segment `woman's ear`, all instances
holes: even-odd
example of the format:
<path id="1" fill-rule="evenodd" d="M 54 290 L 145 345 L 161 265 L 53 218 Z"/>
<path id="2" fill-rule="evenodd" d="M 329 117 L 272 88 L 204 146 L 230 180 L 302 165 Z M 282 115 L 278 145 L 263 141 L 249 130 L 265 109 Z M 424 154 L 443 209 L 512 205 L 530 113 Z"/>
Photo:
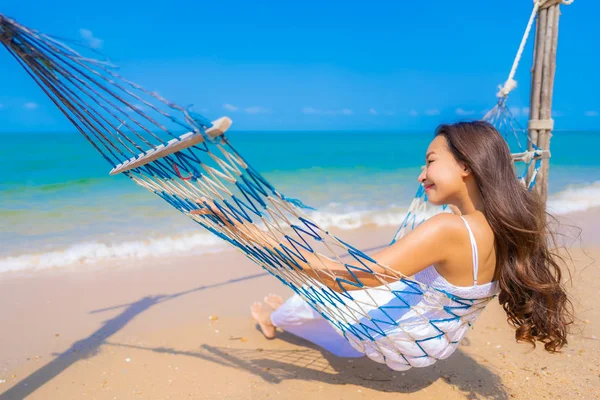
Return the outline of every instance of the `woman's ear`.
<path id="1" fill-rule="evenodd" d="M 461 169 L 462 175 L 464 177 L 470 176 L 472 172 L 471 170 L 464 162 L 460 162 L 459 164 Z"/>

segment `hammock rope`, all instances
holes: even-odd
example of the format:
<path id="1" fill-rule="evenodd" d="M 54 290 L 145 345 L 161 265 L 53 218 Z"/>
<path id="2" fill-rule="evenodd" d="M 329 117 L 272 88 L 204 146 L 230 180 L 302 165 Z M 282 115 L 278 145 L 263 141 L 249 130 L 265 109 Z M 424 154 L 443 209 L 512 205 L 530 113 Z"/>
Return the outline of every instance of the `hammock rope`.
<path id="1" fill-rule="evenodd" d="M 88 58 L 54 38 L 23 26 L 0 14 L 0 41 L 67 118 L 112 166 L 111 174 L 123 174 L 139 185 L 154 193 L 207 230 L 226 241 L 299 295 L 328 321 L 357 349 L 376 361 L 384 363 L 396 370 L 427 366 L 452 354 L 468 328 L 495 294 L 476 299 L 463 297 L 410 278 L 379 263 L 363 252 L 312 221 L 307 211 L 310 207 L 277 191 L 233 146 L 225 133 L 232 121 L 225 117 L 212 122 L 208 119 L 122 78 L 111 63 Z M 424 189 L 420 186 L 405 218 L 394 238 L 392 244 L 432 215 L 450 210 L 447 206 L 435 207 L 428 203 Z M 504 132 L 525 133 L 505 104 L 508 90 L 485 118 Z M 549 157 L 549 152 L 535 148 L 517 154 L 514 160 L 526 163 L 526 168 L 534 161 L 536 170 L 542 157 Z M 353 291 L 366 288 L 357 274 L 370 274 L 380 285 L 367 290 Z M 345 266 L 347 274 L 336 274 L 327 267 L 326 259 Z M 319 263 L 309 264 L 302 251 L 315 255 Z M 320 281 L 334 281 L 340 290 L 335 292 Z M 522 51 L 522 44 L 512 69 L 517 67 Z M 530 188 L 535 182 L 535 174 L 531 182 L 523 182 Z M 374 266 L 384 269 L 382 273 L 374 272 Z M 187 133 L 177 134 L 183 128 Z"/>
<path id="2" fill-rule="evenodd" d="M 539 10 L 542 8 L 546 8 L 559 3 L 569 5 L 575 0 L 534 0 L 534 5 L 516 55 L 514 60 L 508 77 L 504 84 L 504 85 L 499 86 L 499 90 L 496 97 L 504 98 L 508 96 L 510 92 L 517 87 L 517 83 L 514 79 L 517 70 L 524 50 L 528 40 L 530 32 Z"/>

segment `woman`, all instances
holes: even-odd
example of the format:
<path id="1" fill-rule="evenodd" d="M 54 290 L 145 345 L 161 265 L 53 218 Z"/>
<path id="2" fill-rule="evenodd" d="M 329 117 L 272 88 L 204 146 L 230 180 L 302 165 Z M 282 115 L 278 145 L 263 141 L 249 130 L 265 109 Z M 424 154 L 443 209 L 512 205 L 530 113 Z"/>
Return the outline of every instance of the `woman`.
<path id="1" fill-rule="evenodd" d="M 425 154 L 426 164 L 418 179 L 424 187 L 430 203 L 437 205 L 449 204 L 455 213 L 441 213 L 430 218 L 389 247 L 370 255 L 378 263 L 368 266 L 382 275 L 386 270 L 376 264 L 384 265 L 401 274 L 434 287 L 438 286 L 458 296 L 482 300 L 483 305 L 496 294 L 507 315 L 509 324 L 516 328 L 516 340 L 532 343 L 542 342 L 548 352 L 557 352 L 567 343 L 567 330 L 572 321 L 570 302 L 562 285 L 559 258 L 548 245 L 552 235 L 547 228 L 545 206 L 536 193 L 527 191 L 514 174 L 511 156 L 507 144 L 497 130 L 487 123 L 478 121 L 439 126 Z M 265 298 L 267 306 L 257 303 L 252 305 L 251 312 L 267 338 L 273 338 L 278 327 L 314 342 L 341 356 L 358 356 L 367 351 L 348 344 L 344 338 L 336 334 L 328 322 L 296 295 L 284 303 L 281 298 L 271 295 Z M 365 285 L 362 289 L 342 283 L 336 277 L 351 280 L 345 267 L 337 261 L 325 259 L 327 266 L 336 276 L 327 279 L 309 267 L 323 261 L 311 253 L 302 252 L 308 262 L 302 270 L 335 291 L 349 290 L 352 295 L 360 295 L 366 288 L 379 286 L 383 283 L 368 272 L 356 272 L 357 278 Z M 433 360 L 447 357 L 456 347 L 467 329 L 454 336 L 456 346 L 437 353 Z M 277 243 L 264 243 L 273 246 Z"/>

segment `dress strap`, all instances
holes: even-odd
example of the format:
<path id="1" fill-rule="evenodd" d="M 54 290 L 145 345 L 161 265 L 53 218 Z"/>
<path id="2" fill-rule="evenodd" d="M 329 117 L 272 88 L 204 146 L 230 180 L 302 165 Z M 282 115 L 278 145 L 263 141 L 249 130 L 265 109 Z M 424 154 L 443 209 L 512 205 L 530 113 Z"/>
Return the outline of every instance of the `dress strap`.
<path id="1" fill-rule="evenodd" d="M 474 285 L 477 285 L 478 267 L 478 251 L 474 235 L 469 224 L 466 219 L 462 216 L 460 216 L 463 220 L 464 221 L 469 233 L 470 241 L 472 249 L 473 265 L 473 277 Z"/>

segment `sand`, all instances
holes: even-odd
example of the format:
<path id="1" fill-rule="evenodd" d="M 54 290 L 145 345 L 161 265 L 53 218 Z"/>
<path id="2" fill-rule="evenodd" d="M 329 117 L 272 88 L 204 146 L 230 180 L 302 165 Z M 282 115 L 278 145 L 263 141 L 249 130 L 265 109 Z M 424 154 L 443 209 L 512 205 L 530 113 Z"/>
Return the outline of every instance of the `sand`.
<path id="1" fill-rule="evenodd" d="M 194 256 L 182 255 L 165 259 L 145 259 L 101 265 L 83 265 L 76 268 L 1 274 L 0 279 L 1 330 L 0 341 L 0 399 L 266 399 L 326 398 L 331 399 L 411 398 L 428 399 L 524 398 L 531 399 L 600 398 L 600 312 L 597 302 L 600 291 L 600 273 L 593 261 L 600 258 L 600 246 L 593 236 L 584 234 L 583 240 L 570 250 L 575 261 L 571 290 L 577 312 L 578 322 L 569 344 L 561 354 L 550 355 L 539 348 L 532 350 L 529 345 L 515 343 L 513 330 L 507 325 L 504 313 L 495 300 L 489 305 L 459 348 L 450 358 L 423 369 L 413 369 L 404 373 L 393 371 L 368 359 L 346 359 L 336 357 L 284 332 L 272 341 L 264 339 L 249 314 L 248 305 L 272 291 L 286 297 L 292 293 L 237 251 Z M 393 229 L 365 229 L 343 232 L 343 237 L 365 249 L 387 243 L 393 234 Z M 572 214 L 570 223 L 590 224 L 590 214 Z"/>

